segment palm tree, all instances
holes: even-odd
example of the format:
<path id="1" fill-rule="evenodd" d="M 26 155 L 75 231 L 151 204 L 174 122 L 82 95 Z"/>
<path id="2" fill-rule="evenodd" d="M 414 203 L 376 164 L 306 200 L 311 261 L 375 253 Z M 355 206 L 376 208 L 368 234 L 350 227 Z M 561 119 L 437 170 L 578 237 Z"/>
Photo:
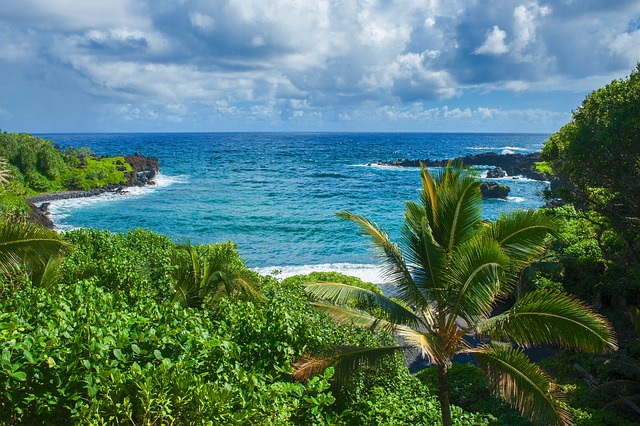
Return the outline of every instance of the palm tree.
<path id="1" fill-rule="evenodd" d="M 187 307 L 200 308 L 206 303 L 207 299 L 212 300 L 225 295 L 229 297 L 242 297 L 261 301 L 264 297 L 256 290 L 257 276 L 244 268 L 236 265 L 230 260 L 225 251 L 219 252 L 209 251 L 202 256 L 188 241 L 187 244 L 178 246 L 178 251 L 174 257 L 173 286 L 173 299 L 180 302 L 182 306 Z M 230 257 L 235 259 L 235 255 Z"/>
<path id="2" fill-rule="evenodd" d="M 402 302 L 366 290 L 339 283 L 316 283 L 306 286 L 307 291 L 317 300 L 316 306 L 332 314 L 339 320 L 377 329 L 394 330 L 406 344 L 420 349 L 422 355 L 437 366 L 442 419 L 445 426 L 452 425 L 446 374 L 456 353 L 473 354 L 495 392 L 529 418 L 542 424 L 571 424 L 570 416 L 559 401 L 547 376 L 525 354 L 522 349 L 532 345 L 551 344 L 595 352 L 602 352 L 616 348 L 615 338 L 607 321 L 581 302 L 565 294 L 536 291 L 523 296 L 507 312 L 491 317 L 492 309 L 511 291 L 520 269 L 545 250 L 545 242 L 554 228 L 554 221 L 539 211 L 519 211 L 501 216 L 495 223 L 482 222 L 480 183 L 458 165 L 450 164 L 434 178 L 421 167 L 422 188 L 419 203 L 408 201 L 405 208 L 404 223 L 398 243 L 391 242 L 387 233 L 366 218 L 345 211 L 337 215 L 355 223 L 367 237 L 371 237 L 380 260 L 384 279 L 395 288 L 393 296 Z M 354 301 L 380 307 L 386 314 L 385 320 L 344 307 Z M 489 338 L 493 342 L 474 345 L 463 337 L 474 334 Z M 306 361 L 295 374 L 298 378 L 314 372 L 313 363 Z M 389 348 L 380 348 L 384 354 Z"/>

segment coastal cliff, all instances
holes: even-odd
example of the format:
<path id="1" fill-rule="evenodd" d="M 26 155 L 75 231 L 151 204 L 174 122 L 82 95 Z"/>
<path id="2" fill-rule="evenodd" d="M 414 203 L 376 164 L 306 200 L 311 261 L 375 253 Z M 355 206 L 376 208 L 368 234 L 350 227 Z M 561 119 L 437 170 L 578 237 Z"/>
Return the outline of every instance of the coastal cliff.
<path id="1" fill-rule="evenodd" d="M 132 171 L 125 173 L 125 181 L 118 184 L 110 184 L 88 190 L 79 190 L 56 192 L 44 193 L 34 196 L 25 198 L 30 208 L 29 216 L 29 220 L 50 229 L 54 229 L 55 226 L 48 216 L 48 211 L 49 201 L 65 199 L 80 198 L 94 196 L 109 192 L 116 193 L 124 193 L 128 187 L 138 187 L 156 184 L 153 180 L 160 171 L 158 159 L 154 157 L 145 157 L 136 152 L 133 156 L 124 156 L 125 161 L 131 166 Z"/>

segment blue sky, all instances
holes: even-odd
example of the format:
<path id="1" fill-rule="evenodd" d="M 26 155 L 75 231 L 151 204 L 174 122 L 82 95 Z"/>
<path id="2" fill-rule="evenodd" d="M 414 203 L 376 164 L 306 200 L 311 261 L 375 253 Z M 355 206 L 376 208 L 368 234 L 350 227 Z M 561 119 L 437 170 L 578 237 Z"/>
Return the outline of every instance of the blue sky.
<path id="1" fill-rule="evenodd" d="M 0 12 L 0 130 L 15 132 L 302 131 L 553 132 L 567 122 L 586 94 L 617 78 L 627 77 L 640 60 L 640 2 L 636 0 L 555 0 L 551 1 L 471 0 L 200 0 L 23 0 L 3 2 Z"/>

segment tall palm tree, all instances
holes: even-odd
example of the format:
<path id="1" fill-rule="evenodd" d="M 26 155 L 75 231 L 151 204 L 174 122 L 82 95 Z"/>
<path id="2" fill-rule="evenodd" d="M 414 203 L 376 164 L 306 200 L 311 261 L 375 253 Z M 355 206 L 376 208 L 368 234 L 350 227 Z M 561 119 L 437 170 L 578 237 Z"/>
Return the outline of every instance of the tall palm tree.
<path id="1" fill-rule="evenodd" d="M 175 268 L 172 275 L 174 280 L 173 288 L 174 292 L 173 298 L 178 301 L 185 307 L 202 308 L 208 299 L 212 300 L 223 295 L 229 297 L 243 297 L 261 301 L 263 297 L 256 289 L 257 277 L 249 271 L 243 268 L 239 268 L 227 261 L 225 253 L 206 253 L 202 255 L 189 243 L 179 246 L 173 261 Z"/>
<path id="2" fill-rule="evenodd" d="M 319 302 L 315 304 L 340 320 L 376 329 L 394 330 L 405 343 L 420 349 L 422 355 L 437 366 L 442 419 L 444 426 L 452 425 L 447 382 L 447 373 L 454 355 L 461 353 L 473 354 L 495 392 L 533 421 L 543 424 L 571 424 L 570 416 L 559 401 L 547 376 L 521 350 L 532 345 L 551 344 L 595 352 L 602 352 L 616 348 L 615 338 L 607 321 L 581 302 L 565 294 L 536 291 L 521 298 L 506 312 L 491 317 L 492 309 L 511 291 L 519 271 L 545 249 L 546 241 L 555 224 L 539 211 L 519 211 L 501 216 L 495 223 L 483 222 L 481 215 L 481 198 L 478 181 L 463 170 L 461 164 L 449 165 L 434 178 L 422 167 L 420 203 L 408 201 L 405 208 L 404 223 L 398 243 L 391 242 L 387 233 L 366 218 L 345 211 L 337 215 L 353 222 L 371 239 L 381 261 L 384 279 L 395 288 L 393 296 L 403 303 L 360 288 L 334 283 L 313 283 L 305 288 Z M 377 306 L 387 313 L 384 319 L 344 307 L 352 300 Z M 492 343 L 485 342 L 475 346 L 463 337 L 474 334 L 490 338 Z M 299 378 L 314 372 L 313 362 L 305 362 L 296 373 Z M 372 352 L 367 352 L 368 362 Z"/>

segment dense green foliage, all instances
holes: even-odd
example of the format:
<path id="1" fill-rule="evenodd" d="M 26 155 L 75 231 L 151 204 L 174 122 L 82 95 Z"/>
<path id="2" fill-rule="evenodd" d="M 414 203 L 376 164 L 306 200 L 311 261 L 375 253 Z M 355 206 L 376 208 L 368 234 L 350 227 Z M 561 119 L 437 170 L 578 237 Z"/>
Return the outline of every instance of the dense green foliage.
<path id="1" fill-rule="evenodd" d="M 119 184 L 126 181 L 125 173 L 133 171 L 131 167 L 122 157 L 99 158 L 86 148 L 80 149 L 69 148 L 66 152 L 62 152 L 49 141 L 24 133 L 14 133 L 0 132 L 0 199 L 1 213 L 7 212 L 22 213 L 26 208 L 23 197 L 39 193 L 69 190 L 86 190 L 112 184 Z"/>
<path id="2" fill-rule="evenodd" d="M 293 363 L 305 353 L 335 345 L 372 346 L 391 343 L 387 334 L 373 334 L 355 327 L 339 326 L 309 304 L 307 295 L 295 277 L 283 283 L 272 277 L 259 277 L 245 268 L 232 243 L 194 247 L 200 262 L 217 261 L 217 269 L 256 278 L 263 299 L 221 296 L 208 299 L 198 308 L 185 307 L 174 300 L 176 257 L 184 253 L 182 247 L 151 231 L 138 230 L 123 234 L 94 230 L 78 230 L 64 234 L 64 239 L 76 246 L 59 267 L 59 280 L 45 288 L 33 283 L 28 270 L 14 270 L 9 273 L 23 284 L 0 299 L 0 424 L 405 424 L 409 423 L 438 424 L 439 418 L 437 397 L 408 374 L 401 357 L 390 357 L 384 366 L 365 369 L 344 387 L 339 395 L 332 391 L 331 369 L 302 384 L 292 379 Z M 492 416 L 472 414 L 454 407 L 454 417 L 458 424 L 489 424 Z M 408 409 L 405 401 L 414 401 L 417 409 Z"/>
<path id="3" fill-rule="evenodd" d="M 572 121 L 565 125 L 546 142 L 542 152 L 543 157 L 548 161 L 562 185 L 557 194 L 580 208 L 589 209 L 601 214 L 628 244 L 629 254 L 636 262 L 640 261 L 640 164 L 640 65 L 627 79 L 616 80 L 588 95 L 573 115 Z"/>
<path id="4" fill-rule="evenodd" d="M 625 328 L 625 324 L 618 321 L 629 322 L 622 316 L 616 316 L 616 311 L 624 311 L 626 306 L 637 306 L 640 302 L 640 271 L 636 265 L 629 263 L 626 254 L 626 246 L 616 231 L 602 222 L 597 221 L 598 215 L 592 212 L 578 211 L 570 204 L 553 210 L 559 226 L 556 238 L 546 256 L 524 274 L 531 286 L 566 291 L 610 311 L 617 326 Z"/>

